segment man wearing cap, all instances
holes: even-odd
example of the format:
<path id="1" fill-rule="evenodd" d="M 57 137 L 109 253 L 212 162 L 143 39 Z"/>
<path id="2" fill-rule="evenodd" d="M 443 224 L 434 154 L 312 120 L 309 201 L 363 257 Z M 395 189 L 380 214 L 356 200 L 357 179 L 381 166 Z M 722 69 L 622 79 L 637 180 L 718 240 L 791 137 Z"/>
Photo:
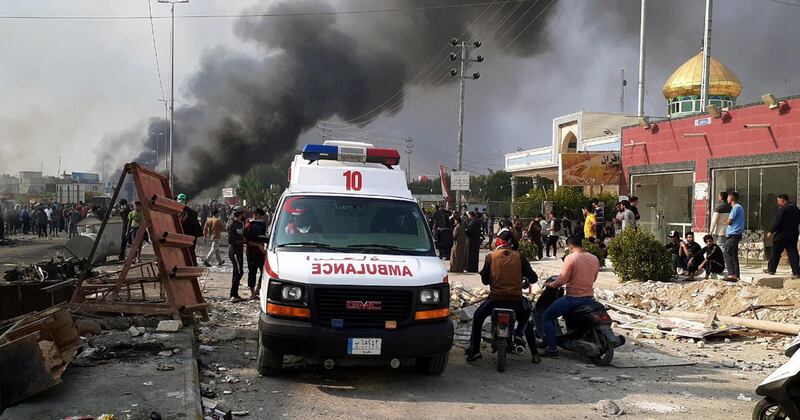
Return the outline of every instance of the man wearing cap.
<path id="1" fill-rule="evenodd" d="M 687 267 L 685 261 L 681 257 L 681 241 L 680 234 L 676 231 L 672 230 L 669 234 L 669 242 L 665 245 L 665 249 L 671 254 L 673 265 L 673 271 L 682 274 Z"/>
<path id="2" fill-rule="evenodd" d="M 474 314 L 469 347 L 465 351 L 469 363 L 482 357 L 480 351 L 481 331 L 485 319 L 490 316 L 495 306 L 514 310 L 517 322 L 515 333 L 515 342 L 522 340 L 523 333 L 530 349 L 533 363 L 539 363 L 539 358 L 532 326 L 529 321 L 532 310 L 529 300 L 522 296 L 523 278 L 527 279 L 530 284 L 536 283 L 538 277 L 531 267 L 527 259 L 518 252 L 511 249 L 510 244 L 513 233 L 509 230 L 503 230 L 498 235 L 496 241 L 496 250 L 486 256 L 483 268 L 480 272 L 482 283 L 490 286 L 490 295 L 477 309 Z"/>
<path id="3" fill-rule="evenodd" d="M 231 261 L 233 267 L 232 282 L 230 293 L 230 301 L 235 303 L 243 301 L 238 292 L 240 282 L 244 274 L 244 246 L 246 241 L 244 235 L 244 208 L 237 206 L 233 211 L 233 218 L 231 219 L 227 229 L 229 248 L 228 255 Z"/>
<path id="4" fill-rule="evenodd" d="M 196 211 L 187 205 L 187 195 L 182 193 L 177 195 L 177 201 L 185 205 L 184 210 L 180 216 L 183 234 L 195 237 L 195 240 L 192 246 L 188 248 L 191 256 L 191 260 L 195 265 L 197 264 L 196 257 L 196 239 L 203 236 L 203 229 L 198 220 L 198 215 Z"/>

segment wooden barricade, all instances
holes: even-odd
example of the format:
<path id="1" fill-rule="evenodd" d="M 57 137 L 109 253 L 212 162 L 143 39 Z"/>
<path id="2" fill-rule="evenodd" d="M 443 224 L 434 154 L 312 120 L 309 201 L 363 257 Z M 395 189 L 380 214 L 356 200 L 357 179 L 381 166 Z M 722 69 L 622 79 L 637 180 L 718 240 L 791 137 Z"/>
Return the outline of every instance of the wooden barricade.
<path id="1" fill-rule="evenodd" d="M 153 315 L 171 315 L 173 319 L 192 318 L 195 312 L 207 319 L 207 304 L 202 295 L 198 280 L 205 269 L 198 267 L 192 251 L 196 238 L 183 233 L 181 221 L 186 205 L 172 199 L 172 194 L 167 178 L 135 163 L 125 165 L 110 205 L 115 205 L 118 193 L 126 177 L 130 175 L 133 179 L 144 216 L 144 220 L 131 244 L 131 249 L 120 271 L 86 279 L 82 274 L 71 301 L 72 310 Z M 154 262 L 134 264 L 135 252 L 145 239 L 145 231 L 149 233 L 150 241 L 156 258 Z M 101 237 L 111 211 L 108 211 L 97 237 Z M 98 242 L 96 241 L 88 260 L 92 260 Z M 147 295 L 147 289 L 151 289 L 151 295 Z"/>

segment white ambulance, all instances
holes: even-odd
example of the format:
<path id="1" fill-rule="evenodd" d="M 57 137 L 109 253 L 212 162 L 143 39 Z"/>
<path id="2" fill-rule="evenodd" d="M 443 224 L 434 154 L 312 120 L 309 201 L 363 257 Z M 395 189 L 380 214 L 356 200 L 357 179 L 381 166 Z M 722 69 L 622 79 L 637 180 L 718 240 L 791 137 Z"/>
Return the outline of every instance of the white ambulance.
<path id="1" fill-rule="evenodd" d="M 265 266 L 270 281 L 261 291 L 261 313 L 259 321 L 258 370 L 263 375 L 275 375 L 281 370 L 284 355 L 298 355 L 331 368 L 338 364 L 387 364 L 393 367 L 414 363 L 419 371 L 438 375 L 445 369 L 453 340 L 453 327 L 449 317 L 450 296 L 447 272 L 438 258 L 426 219 L 407 187 L 404 172 L 397 167 L 400 156 L 396 150 L 374 148 L 371 144 L 350 142 L 326 142 L 321 145 L 306 145 L 301 154 L 295 157 L 290 170 L 290 184 L 280 200 L 273 219 Z"/>

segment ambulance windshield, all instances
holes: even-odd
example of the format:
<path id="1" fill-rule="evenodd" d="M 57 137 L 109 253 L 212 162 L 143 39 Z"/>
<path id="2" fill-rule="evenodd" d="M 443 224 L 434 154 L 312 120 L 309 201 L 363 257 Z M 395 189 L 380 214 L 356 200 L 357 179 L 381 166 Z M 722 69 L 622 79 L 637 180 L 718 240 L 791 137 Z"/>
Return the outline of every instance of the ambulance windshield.
<path id="1" fill-rule="evenodd" d="M 318 196 L 291 196 L 284 201 L 273 232 L 273 245 L 277 248 L 344 252 L 416 255 L 435 255 L 432 240 L 425 219 L 416 203 L 407 201 L 352 197 Z"/>

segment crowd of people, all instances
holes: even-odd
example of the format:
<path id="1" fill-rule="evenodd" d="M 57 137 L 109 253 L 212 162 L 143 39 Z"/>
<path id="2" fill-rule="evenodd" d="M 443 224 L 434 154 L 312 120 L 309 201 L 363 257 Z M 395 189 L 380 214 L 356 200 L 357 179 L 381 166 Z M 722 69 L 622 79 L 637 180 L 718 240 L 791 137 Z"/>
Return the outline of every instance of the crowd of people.
<path id="1" fill-rule="evenodd" d="M 87 217 L 101 213 L 101 209 L 93 208 L 83 202 L 75 203 L 65 203 L 47 202 L 28 204 L 6 202 L 8 203 L 0 203 L 0 239 L 21 235 L 35 235 L 39 238 L 60 237 L 63 233 L 70 238 L 79 234 L 78 223 Z"/>

